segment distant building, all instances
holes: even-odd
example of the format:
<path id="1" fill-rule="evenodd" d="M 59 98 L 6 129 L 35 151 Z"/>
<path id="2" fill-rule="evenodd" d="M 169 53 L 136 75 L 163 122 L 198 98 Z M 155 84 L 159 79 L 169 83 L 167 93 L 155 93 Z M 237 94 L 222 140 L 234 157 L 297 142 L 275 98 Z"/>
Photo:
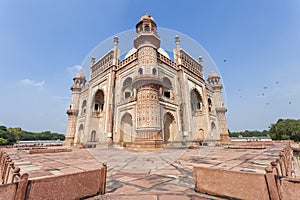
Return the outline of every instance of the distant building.
<path id="1" fill-rule="evenodd" d="M 81 72 L 74 77 L 74 83 L 71 88 L 72 92 L 72 98 L 70 107 L 67 111 L 68 117 L 65 145 L 72 146 L 82 144 L 89 146 L 95 146 L 109 143 L 115 145 L 135 149 L 159 148 L 171 146 L 180 146 L 205 140 L 227 143 L 229 139 L 225 115 L 226 109 L 223 104 L 221 91 L 223 86 L 220 82 L 220 78 L 216 72 L 210 73 L 206 82 L 204 77 L 202 59 L 196 60 L 180 47 L 180 38 L 175 36 L 174 55 L 173 61 L 169 56 L 160 46 L 160 39 L 155 21 L 150 15 L 145 14 L 136 25 L 136 34 L 133 40 L 133 48 L 129 51 L 124 59 L 120 61 L 117 36 L 114 38 L 113 49 L 108 52 L 99 60 L 91 59 L 90 79 L 87 85 L 85 75 Z"/>
<path id="2" fill-rule="evenodd" d="M 232 137 L 230 138 L 231 142 L 256 142 L 254 141 L 259 142 L 257 141 L 262 142 L 271 142 L 272 140 L 273 139 L 269 136 L 253 137 L 244 137 L 240 135 L 239 137 Z"/>

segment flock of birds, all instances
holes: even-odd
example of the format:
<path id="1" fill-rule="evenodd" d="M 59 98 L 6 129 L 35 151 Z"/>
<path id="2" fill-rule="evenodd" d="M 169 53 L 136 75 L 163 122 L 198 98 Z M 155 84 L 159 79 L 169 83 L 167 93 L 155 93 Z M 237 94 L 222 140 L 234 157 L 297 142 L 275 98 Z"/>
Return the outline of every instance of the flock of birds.
<path id="1" fill-rule="evenodd" d="M 266 95 L 266 91 L 268 88 L 266 85 L 263 89 L 265 90 L 265 92 L 259 93 L 258 92 L 257 96 L 265 96 Z M 275 84 L 276 85 L 278 86 L 279 85 L 279 81 L 276 81 Z M 270 105 L 270 102 L 267 102 L 266 105 Z M 288 104 L 292 104 L 291 100 L 290 102 L 289 100 Z M 225 59 L 222 61 L 227 62 L 227 60 Z M 242 90 L 238 89 L 239 92 Z M 242 96 L 239 97 L 242 98 Z"/>

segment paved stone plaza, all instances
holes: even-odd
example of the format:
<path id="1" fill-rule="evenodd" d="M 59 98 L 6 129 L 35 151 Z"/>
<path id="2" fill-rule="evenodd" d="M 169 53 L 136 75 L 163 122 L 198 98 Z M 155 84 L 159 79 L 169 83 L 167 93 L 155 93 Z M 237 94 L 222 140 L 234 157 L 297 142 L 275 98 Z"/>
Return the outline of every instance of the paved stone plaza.
<path id="1" fill-rule="evenodd" d="M 207 146 L 194 149 L 167 149 L 150 152 L 132 152 L 120 149 L 113 148 L 99 149 L 95 148 L 87 149 L 78 149 L 74 148 L 72 152 L 33 154 L 28 154 L 26 150 L 7 149 L 16 166 L 20 167 L 22 173 L 28 172 L 31 179 L 53 176 L 96 169 L 101 167 L 102 163 L 107 163 L 108 168 L 107 179 L 107 187 L 105 196 L 92 197 L 91 199 L 174 199 L 220 199 L 204 194 L 199 194 L 194 191 L 194 183 L 193 166 L 200 166 L 212 168 L 218 168 L 236 171 L 244 171 L 256 173 L 265 173 L 264 168 L 269 166 L 270 162 L 275 160 L 284 145 L 280 143 L 275 144 L 264 149 L 230 149 L 226 147 L 213 147 Z"/>

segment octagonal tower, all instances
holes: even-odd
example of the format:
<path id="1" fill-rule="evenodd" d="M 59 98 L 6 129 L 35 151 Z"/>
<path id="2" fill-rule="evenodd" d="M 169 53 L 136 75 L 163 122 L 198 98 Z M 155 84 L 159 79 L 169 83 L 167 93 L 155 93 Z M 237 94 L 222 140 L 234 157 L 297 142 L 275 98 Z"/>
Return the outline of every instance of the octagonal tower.
<path id="1" fill-rule="evenodd" d="M 137 71 L 132 83 L 133 87 L 137 90 L 137 100 L 136 119 L 137 123 L 136 130 L 137 135 L 135 139 L 134 145 L 138 145 L 140 147 L 151 148 L 153 147 L 158 148 L 162 146 L 161 130 L 159 108 L 159 89 L 162 84 L 160 78 L 159 80 L 157 65 L 157 51 L 160 46 L 160 38 L 157 34 L 157 27 L 153 18 L 148 13 L 147 15 L 142 16 L 136 27 L 137 34 L 134 39 L 134 46 L 137 50 L 138 62 Z"/>

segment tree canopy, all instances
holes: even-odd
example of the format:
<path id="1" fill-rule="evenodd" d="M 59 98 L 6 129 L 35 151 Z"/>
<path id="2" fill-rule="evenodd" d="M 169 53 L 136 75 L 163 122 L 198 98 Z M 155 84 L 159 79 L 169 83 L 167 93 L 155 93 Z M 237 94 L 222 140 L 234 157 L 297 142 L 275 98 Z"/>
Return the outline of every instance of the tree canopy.
<path id="1" fill-rule="evenodd" d="M 300 120 L 290 119 L 279 119 L 275 124 L 271 124 L 269 131 L 271 138 L 277 140 L 293 140 L 299 142 L 300 140 Z"/>
<path id="2" fill-rule="evenodd" d="M 254 131 L 244 130 L 246 131 L 236 132 L 230 132 L 229 130 L 229 136 L 232 137 L 237 137 L 241 136 L 246 137 L 256 137 L 267 136 L 269 135 L 269 131 L 265 130 L 261 131 L 253 130 Z"/>
<path id="3" fill-rule="evenodd" d="M 0 145 L 12 145 L 18 141 L 40 140 L 63 140 L 65 139 L 65 135 L 63 134 L 55 133 L 49 131 L 45 131 L 37 133 L 36 133 L 25 131 L 20 128 L 8 128 L 2 125 L 1 127 L 0 125 Z"/>

